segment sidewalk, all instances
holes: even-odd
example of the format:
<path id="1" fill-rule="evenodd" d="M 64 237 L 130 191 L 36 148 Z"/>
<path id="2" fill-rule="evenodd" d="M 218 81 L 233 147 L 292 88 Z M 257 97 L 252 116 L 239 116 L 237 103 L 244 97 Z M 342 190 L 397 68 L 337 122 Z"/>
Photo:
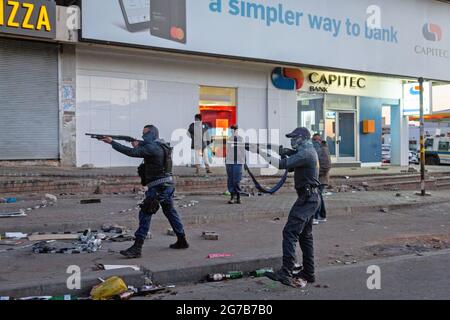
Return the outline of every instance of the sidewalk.
<path id="1" fill-rule="evenodd" d="M 0 196 L 4 197 L 20 195 L 24 196 L 49 193 L 57 194 L 64 193 L 77 193 L 86 192 L 107 193 L 130 192 L 141 189 L 140 180 L 137 176 L 135 168 L 86 169 L 76 168 L 27 167 L 23 168 L 9 167 L 0 167 Z M 420 177 L 415 167 L 407 168 L 387 166 L 383 167 L 363 168 L 332 168 L 331 186 L 350 186 L 355 189 L 364 189 L 372 191 L 381 190 L 417 190 L 420 186 Z M 213 168 L 213 173 L 208 177 L 195 175 L 195 169 L 186 167 L 176 167 L 174 170 L 177 192 L 188 195 L 193 194 L 212 194 L 221 195 L 226 189 L 227 179 L 223 168 Z M 428 190 L 435 190 L 450 189 L 450 166 L 427 167 L 426 184 Z M 273 176 L 262 175 L 259 169 L 253 170 L 262 185 L 271 186 L 277 184 L 280 178 L 281 172 Z M 245 171 L 242 183 L 245 191 L 252 193 L 256 192 L 253 183 Z M 289 178 L 280 192 L 293 190 L 293 179 Z"/>
<path id="2" fill-rule="evenodd" d="M 142 195 L 87 195 L 60 196 L 56 205 L 43 208 L 33 209 L 41 204 L 41 198 L 37 197 L 32 200 L 24 200 L 14 204 L 0 204 L 0 213 L 24 210 L 28 216 L 15 218 L 1 218 L 0 233 L 9 232 L 22 232 L 26 233 L 41 232 L 76 232 L 89 228 L 98 230 L 106 223 L 115 223 L 134 230 L 138 224 L 138 210 L 137 205 L 142 199 Z M 274 195 L 243 197 L 243 205 L 228 205 L 228 196 L 176 196 L 175 204 L 185 224 L 190 225 L 208 223 L 217 223 L 233 221 L 243 221 L 255 218 L 265 218 L 286 217 L 292 205 L 296 199 L 296 193 L 286 192 Z M 435 203 L 450 202 L 450 191 L 432 191 L 432 197 L 419 197 L 413 191 L 393 192 L 386 191 L 326 193 L 325 199 L 329 216 L 357 215 L 361 212 L 370 211 L 391 210 L 409 207 L 417 207 Z M 154 219 L 153 224 L 166 224 L 166 219 L 160 211 Z M 80 204 L 80 199 L 101 199 L 102 203 L 94 204 Z"/>
<path id="3" fill-rule="evenodd" d="M 242 211 L 243 217 L 238 221 L 190 225 L 186 227 L 191 248 L 181 251 L 173 251 L 167 247 L 176 240 L 166 234 L 168 223 L 162 220 L 161 214 L 154 220 L 160 220 L 152 228 L 152 239 L 146 242 L 143 259 L 131 260 L 122 259 L 117 252 L 129 246 L 130 242 L 120 243 L 104 242 L 103 250 L 92 254 L 69 255 L 33 254 L 29 248 L 27 242 L 11 251 L 0 247 L 0 263 L 2 267 L 0 278 L 0 295 L 17 295 L 66 294 L 67 266 L 76 265 L 81 267 L 83 290 L 71 294 L 86 294 L 98 277 L 105 277 L 105 272 L 91 271 L 95 264 L 129 264 L 141 266 L 141 271 L 119 270 L 107 273 L 123 276 L 125 280 L 131 283 L 141 282 L 145 274 L 150 275 L 154 281 L 164 284 L 198 281 L 204 279 L 206 274 L 234 270 L 250 271 L 258 268 L 279 266 L 281 259 L 281 239 L 285 218 L 275 219 L 269 216 L 260 217 L 251 215 L 251 210 L 258 208 L 285 210 L 291 203 L 278 208 L 282 201 L 277 200 L 281 196 L 263 197 L 251 203 L 247 199 Z M 450 212 L 450 204 L 430 205 L 423 209 L 417 204 L 401 210 L 385 212 L 362 209 L 349 215 L 336 215 L 331 208 L 328 223 L 315 227 L 316 259 L 319 268 L 329 265 L 351 263 L 374 258 L 373 246 L 403 237 L 421 236 L 431 234 L 435 236 L 450 234 L 449 216 Z M 345 194 L 346 199 L 329 199 L 329 207 L 337 206 L 346 207 L 351 202 L 357 205 L 364 204 L 374 204 L 378 195 L 363 192 L 358 194 Z M 220 241 L 208 241 L 200 239 L 202 231 L 214 231 L 219 233 Z M 391 203 L 399 206 L 407 204 L 398 202 L 397 196 L 386 197 L 378 200 L 378 205 Z M 200 216 L 201 201 L 197 207 L 184 208 L 183 215 L 184 219 L 198 211 Z M 216 203 L 217 207 L 216 215 L 239 214 L 230 210 L 220 212 L 219 208 L 240 208 L 236 206 L 227 206 Z M 232 258 L 206 259 L 209 253 L 232 253 Z M 82 220 L 89 211 L 75 213 L 77 219 Z M 28 218 L 16 218 L 16 224 L 23 220 Z M 438 196 L 443 201 L 445 193 Z M 206 209 L 212 203 L 204 203 Z M 103 217 L 108 217 L 108 213 L 102 213 Z M 217 201 L 212 198 L 203 201 Z M 431 198 L 436 200 L 437 194 Z M 111 204 L 117 206 L 117 202 Z"/>
<path id="4" fill-rule="evenodd" d="M 53 167 L 41 166 L 13 167 L 0 167 L 0 178 L 9 177 L 86 177 L 133 177 L 137 175 L 135 167 L 96 168 Z M 392 166 L 372 167 L 350 168 L 332 168 L 331 173 L 331 177 L 343 177 L 348 176 L 352 177 L 361 176 L 384 175 L 397 175 L 402 174 L 410 168 L 414 168 L 418 173 L 421 167 L 417 165 L 411 165 L 408 167 Z M 195 168 L 174 166 L 174 175 L 182 177 L 195 177 Z M 426 166 L 429 173 L 450 173 L 450 166 Z M 211 176 L 226 176 L 225 168 L 221 167 L 210 168 L 213 172 Z M 254 169 L 256 175 L 260 175 L 259 169 Z M 280 171 L 278 175 L 283 175 Z"/>

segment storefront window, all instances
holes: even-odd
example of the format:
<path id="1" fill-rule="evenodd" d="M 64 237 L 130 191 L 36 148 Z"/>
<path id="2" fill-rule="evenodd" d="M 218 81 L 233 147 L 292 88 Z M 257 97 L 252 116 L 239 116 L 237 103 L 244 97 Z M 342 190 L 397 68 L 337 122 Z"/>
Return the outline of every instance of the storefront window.
<path id="1" fill-rule="evenodd" d="M 323 115 L 324 96 L 320 94 L 312 94 L 300 92 L 297 95 L 298 119 L 298 126 L 308 128 L 312 134 L 318 133 L 323 135 L 325 129 Z"/>

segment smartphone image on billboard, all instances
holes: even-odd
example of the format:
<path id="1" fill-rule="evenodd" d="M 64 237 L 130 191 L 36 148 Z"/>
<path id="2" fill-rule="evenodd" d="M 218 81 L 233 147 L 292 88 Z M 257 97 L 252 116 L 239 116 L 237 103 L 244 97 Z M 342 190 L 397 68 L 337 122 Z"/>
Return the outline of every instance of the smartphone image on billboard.
<path id="1" fill-rule="evenodd" d="M 173 41 L 183 43 L 187 43 L 186 3 L 186 0 L 150 0 L 150 29 L 151 35 Z"/>
<path id="2" fill-rule="evenodd" d="M 150 0 L 119 0 L 120 5 L 124 18 L 127 29 L 131 32 L 136 32 L 148 29 L 150 28 Z"/>

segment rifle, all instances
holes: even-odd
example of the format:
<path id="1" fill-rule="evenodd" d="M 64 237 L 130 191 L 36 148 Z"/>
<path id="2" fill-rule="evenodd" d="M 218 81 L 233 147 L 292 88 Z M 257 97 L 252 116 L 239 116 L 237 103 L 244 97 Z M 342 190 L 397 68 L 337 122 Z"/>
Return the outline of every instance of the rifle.
<path id="1" fill-rule="evenodd" d="M 120 140 L 128 142 L 138 141 L 138 140 L 132 137 L 128 136 L 117 135 L 99 134 L 95 134 L 87 133 L 84 135 L 89 136 L 94 139 L 101 140 L 107 137 L 111 137 L 114 140 Z"/>

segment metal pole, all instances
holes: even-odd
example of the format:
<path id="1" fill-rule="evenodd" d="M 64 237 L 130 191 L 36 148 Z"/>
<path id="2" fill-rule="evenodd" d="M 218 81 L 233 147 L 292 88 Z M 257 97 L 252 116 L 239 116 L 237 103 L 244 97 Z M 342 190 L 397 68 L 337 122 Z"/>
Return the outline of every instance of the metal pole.
<path id="1" fill-rule="evenodd" d="M 426 161 L 425 154 L 425 130 L 424 123 L 425 125 L 424 116 L 424 89 L 423 84 L 424 80 L 423 78 L 419 78 L 420 92 L 420 152 L 421 186 L 421 196 L 426 196 L 425 183 L 425 159 Z"/>

